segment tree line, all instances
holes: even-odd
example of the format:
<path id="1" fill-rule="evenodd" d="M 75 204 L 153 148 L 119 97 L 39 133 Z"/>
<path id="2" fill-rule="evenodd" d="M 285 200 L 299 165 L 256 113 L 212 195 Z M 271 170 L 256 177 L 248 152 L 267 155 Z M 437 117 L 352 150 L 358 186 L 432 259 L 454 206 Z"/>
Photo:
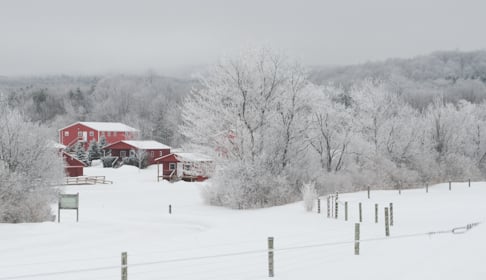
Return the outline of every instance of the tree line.
<path id="1" fill-rule="evenodd" d="M 486 102 L 473 103 L 464 99 L 451 101 L 445 93 L 436 95 L 422 107 L 414 106 L 403 92 L 390 85 L 390 81 L 371 78 L 357 80 L 347 85 L 336 83 L 318 85 L 312 82 L 309 74 L 299 63 L 268 49 L 248 50 L 239 56 L 222 60 L 200 79 L 201 86 L 186 99 L 183 106 L 181 132 L 192 144 L 209 153 L 217 154 L 219 167 L 211 185 L 204 191 L 208 203 L 236 208 L 250 208 L 277 205 L 301 199 L 301 185 L 313 181 L 319 194 L 363 189 L 369 187 L 383 189 L 412 187 L 418 185 L 449 180 L 464 180 L 468 178 L 483 178 L 486 171 Z"/>

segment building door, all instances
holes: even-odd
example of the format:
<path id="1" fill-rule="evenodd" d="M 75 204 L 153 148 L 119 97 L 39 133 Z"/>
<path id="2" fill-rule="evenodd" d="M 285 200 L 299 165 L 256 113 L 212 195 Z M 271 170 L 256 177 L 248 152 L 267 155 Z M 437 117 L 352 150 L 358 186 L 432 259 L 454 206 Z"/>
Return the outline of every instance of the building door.
<path id="1" fill-rule="evenodd" d="M 82 136 L 82 140 L 83 142 L 87 142 L 88 131 L 87 133 L 87 131 L 83 131 Z"/>
<path id="2" fill-rule="evenodd" d="M 180 177 L 183 175 L 183 163 L 179 162 L 177 164 L 177 176 Z"/>

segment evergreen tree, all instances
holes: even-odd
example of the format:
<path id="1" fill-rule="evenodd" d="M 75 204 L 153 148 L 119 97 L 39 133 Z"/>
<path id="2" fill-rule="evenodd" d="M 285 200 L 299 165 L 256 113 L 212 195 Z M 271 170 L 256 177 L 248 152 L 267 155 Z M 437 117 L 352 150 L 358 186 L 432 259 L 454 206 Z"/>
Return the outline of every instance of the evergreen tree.
<path id="1" fill-rule="evenodd" d="M 87 153 L 88 155 L 88 160 L 91 161 L 95 159 L 99 159 L 101 155 L 100 152 L 100 148 L 97 142 L 93 140 L 93 141 L 90 142 Z"/>
<path id="2" fill-rule="evenodd" d="M 75 150 L 75 157 L 79 160 L 85 163 L 89 162 L 88 161 L 86 151 L 85 151 L 83 143 L 79 142 L 78 142 L 75 147 L 74 152 Z"/>
<path id="3" fill-rule="evenodd" d="M 105 154 L 103 150 L 103 149 L 107 144 L 106 139 L 104 135 L 102 135 L 99 139 L 98 145 L 99 153 L 100 157 L 105 156 Z"/>

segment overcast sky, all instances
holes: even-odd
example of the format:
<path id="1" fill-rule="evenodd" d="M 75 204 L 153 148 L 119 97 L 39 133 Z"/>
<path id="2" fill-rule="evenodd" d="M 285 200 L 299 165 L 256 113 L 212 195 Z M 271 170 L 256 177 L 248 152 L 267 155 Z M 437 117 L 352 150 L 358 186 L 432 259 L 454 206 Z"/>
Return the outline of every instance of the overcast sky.
<path id="1" fill-rule="evenodd" d="M 188 67 L 213 63 L 222 55 L 233 53 L 246 46 L 266 45 L 281 50 L 309 65 L 335 65 L 352 64 L 385 59 L 391 57 L 410 57 L 438 50 L 474 50 L 486 48 L 486 0 L 456 0 L 406 0 L 402 1 L 384 0 L 299 1 L 271 0 L 178 0 L 166 1 L 132 0 L 0 0 L 0 75 L 63 74 L 93 74 L 120 72 L 140 73 L 150 69 L 162 74 L 175 74 Z"/>

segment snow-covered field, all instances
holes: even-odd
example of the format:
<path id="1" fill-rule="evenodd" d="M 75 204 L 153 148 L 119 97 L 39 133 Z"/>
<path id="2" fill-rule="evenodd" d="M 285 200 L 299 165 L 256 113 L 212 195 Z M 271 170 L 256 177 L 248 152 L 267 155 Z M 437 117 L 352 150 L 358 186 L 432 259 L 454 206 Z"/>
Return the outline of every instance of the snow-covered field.
<path id="1" fill-rule="evenodd" d="M 156 168 L 140 170 L 127 165 L 119 169 L 85 168 L 86 175 L 104 175 L 115 183 L 111 185 L 69 186 L 64 188 L 65 193 L 80 193 L 80 220 L 77 224 L 74 210 L 61 211 L 61 223 L 53 222 L 34 224 L 0 224 L 0 279 L 120 279 L 121 252 L 128 252 L 128 279 L 268 279 L 266 246 L 269 235 L 275 238 L 275 279 L 445 279 L 486 279 L 486 224 L 481 224 L 462 234 L 425 234 L 432 231 L 448 230 L 475 222 L 484 222 L 486 217 L 486 183 L 473 182 L 470 188 L 464 183 L 454 183 L 450 192 L 447 183 L 431 187 L 427 195 L 424 189 L 406 190 L 400 195 L 395 191 L 373 191 L 369 200 L 365 192 L 340 194 L 340 202 L 349 201 L 349 222 L 344 221 L 344 208 L 340 205 L 340 219 L 327 219 L 325 199 L 322 204 L 322 214 L 305 212 L 302 202 L 274 208 L 241 211 L 208 206 L 203 203 L 200 192 L 206 183 L 156 182 Z M 354 225 L 358 216 L 358 201 L 363 203 L 363 222 L 361 226 L 361 238 L 378 240 L 361 242 L 361 255 L 354 256 Z M 394 205 L 394 224 L 391 228 L 391 237 L 386 239 L 383 218 L 383 208 L 391 201 Z M 374 223 L 374 203 L 380 204 L 379 224 Z M 168 204 L 172 205 L 172 215 L 168 213 Z M 404 237 L 410 234 L 418 234 L 411 237 Z M 57 213 L 57 205 L 52 211 Z"/>

